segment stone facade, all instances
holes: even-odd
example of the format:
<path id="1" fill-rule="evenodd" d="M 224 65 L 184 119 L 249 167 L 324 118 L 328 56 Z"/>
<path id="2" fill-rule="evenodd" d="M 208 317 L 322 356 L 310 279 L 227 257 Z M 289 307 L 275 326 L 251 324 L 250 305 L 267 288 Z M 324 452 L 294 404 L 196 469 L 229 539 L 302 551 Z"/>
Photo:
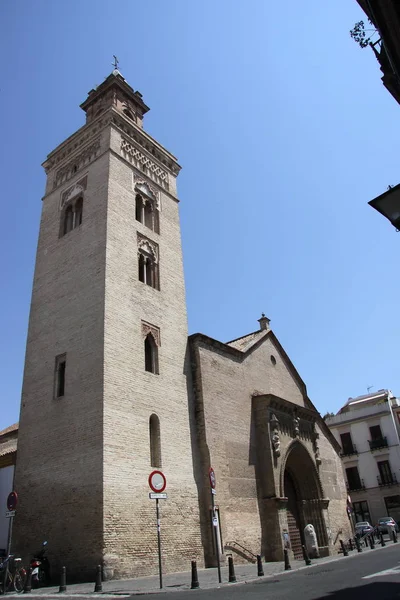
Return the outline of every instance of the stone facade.
<path id="1" fill-rule="evenodd" d="M 15 524 L 14 546 L 26 558 L 47 538 L 53 568 L 65 565 L 72 579 L 92 577 L 95 566 L 102 563 L 106 577 L 139 576 L 157 572 L 157 546 L 154 502 L 148 499 L 148 475 L 156 465 L 166 474 L 168 499 L 161 504 L 163 557 L 165 571 L 187 570 L 192 558 L 207 566 L 215 562 L 208 468 L 213 465 L 217 473 L 220 552 L 235 551 L 242 559 L 261 552 L 267 559 L 282 560 L 282 536 L 286 529 L 301 540 L 303 526 L 312 521 L 324 553 L 331 552 L 339 534 L 349 536 L 344 485 L 336 444 L 308 398 L 305 387 L 271 330 L 266 316 L 260 319 L 260 330 L 226 345 L 201 335 L 188 337 L 176 178 L 180 168 L 175 158 L 142 129 L 146 105 L 116 70 L 81 104 L 87 115 L 86 124 L 51 153 L 44 164 L 47 174 L 32 296 L 23 386 L 15 486 L 20 498 Z M 150 451 L 151 423 L 159 423 L 157 465 Z"/>
<path id="2" fill-rule="evenodd" d="M 333 552 L 340 536 L 351 537 L 351 529 L 346 509 L 346 492 L 337 444 L 307 395 L 305 386 L 272 331 L 268 329 L 260 330 L 233 342 L 224 344 L 200 334 L 190 337 L 194 383 L 193 402 L 196 408 L 194 424 L 200 455 L 197 478 L 202 515 L 202 531 L 206 564 L 214 564 L 215 556 L 209 525 L 209 487 L 206 474 L 211 464 L 215 470 L 218 483 L 217 503 L 219 508 L 223 545 L 244 560 L 261 553 L 268 560 L 283 560 L 283 533 L 290 533 L 293 554 L 298 558 L 303 542 L 303 529 L 309 523 L 314 525 L 322 555 Z M 294 494 L 296 523 L 288 523 L 288 492 L 285 478 L 288 472 L 293 480 Z"/>

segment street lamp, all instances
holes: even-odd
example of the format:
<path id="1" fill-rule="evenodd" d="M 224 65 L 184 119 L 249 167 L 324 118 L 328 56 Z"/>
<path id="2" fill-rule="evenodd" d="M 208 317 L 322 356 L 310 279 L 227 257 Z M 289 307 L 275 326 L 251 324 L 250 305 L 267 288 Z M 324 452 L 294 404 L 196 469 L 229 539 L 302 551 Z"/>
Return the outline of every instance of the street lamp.
<path id="1" fill-rule="evenodd" d="M 389 220 L 398 232 L 400 229 L 400 184 L 393 187 L 390 185 L 387 191 L 369 202 L 371 206 Z"/>

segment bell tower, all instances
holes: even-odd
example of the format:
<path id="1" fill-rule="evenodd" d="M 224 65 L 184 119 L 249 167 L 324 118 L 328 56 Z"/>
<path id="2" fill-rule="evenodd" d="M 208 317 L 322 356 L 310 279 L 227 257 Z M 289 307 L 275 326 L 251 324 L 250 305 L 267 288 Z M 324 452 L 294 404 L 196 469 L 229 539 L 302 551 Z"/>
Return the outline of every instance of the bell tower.
<path id="1" fill-rule="evenodd" d="M 187 322 L 176 180 L 180 169 L 175 157 L 143 130 L 143 117 L 149 110 L 138 91 L 134 91 L 116 68 L 80 105 L 86 115 L 86 124 L 49 154 L 43 165 L 47 175 L 34 277 L 23 384 L 15 486 L 19 496 L 13 545 L 28 556 L 47 538 L 50 561 L 55 568 L 65 564 L 72 578 L 83 579 L 100 563 L 107 577 L 138 576 L 157 572 L 157 537 L 154 502 L 149 500 L 148 475 L 155 468 L 166 474 L 168 499 L 161 504 L 164 569 L 168 571 L 188 569 L 188 557 L 202 559 L 197 490 L 194 480 L 188 407 Z"/>

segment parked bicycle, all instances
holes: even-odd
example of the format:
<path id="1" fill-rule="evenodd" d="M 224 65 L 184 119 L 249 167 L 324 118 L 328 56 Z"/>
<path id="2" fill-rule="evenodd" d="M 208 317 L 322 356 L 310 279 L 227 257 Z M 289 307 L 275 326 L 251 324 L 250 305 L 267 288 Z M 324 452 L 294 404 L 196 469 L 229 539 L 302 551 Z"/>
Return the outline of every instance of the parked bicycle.
<path id="1" fill-rule="evenodd" d="M 24 588 L 26 577 L 26 570 L 21 565 L 22 559 L 14 556 L 15 555 L 9 555 L 8 557 L 4 558 L 0 564 L 0 594 L 10 591 L 14 591 L 18 593 L 22 592 Z"/>

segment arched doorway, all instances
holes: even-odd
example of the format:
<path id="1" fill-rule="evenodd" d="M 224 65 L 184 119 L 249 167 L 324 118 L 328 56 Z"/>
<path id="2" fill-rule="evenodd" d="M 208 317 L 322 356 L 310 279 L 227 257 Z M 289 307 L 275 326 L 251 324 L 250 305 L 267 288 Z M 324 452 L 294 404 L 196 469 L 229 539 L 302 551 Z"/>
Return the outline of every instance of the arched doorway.
<path id="1" fill-rule="evenodd" d="M 316 467 L 307 450 L 300 442 L 294 442 L 290 448 L 285 462 L 283 474 L 283 491 L 284 497 L 288 498 L 287 507 L 287 519 L 291 545 L 295 559 L 302 559 L 302 545 L 304 541 L 303 531 L 307 524 L 313 524 L 317 537 L 319 547 L 328 545 L 326 529 L 321 507 L 321 502 L 323 495 Z"/>

